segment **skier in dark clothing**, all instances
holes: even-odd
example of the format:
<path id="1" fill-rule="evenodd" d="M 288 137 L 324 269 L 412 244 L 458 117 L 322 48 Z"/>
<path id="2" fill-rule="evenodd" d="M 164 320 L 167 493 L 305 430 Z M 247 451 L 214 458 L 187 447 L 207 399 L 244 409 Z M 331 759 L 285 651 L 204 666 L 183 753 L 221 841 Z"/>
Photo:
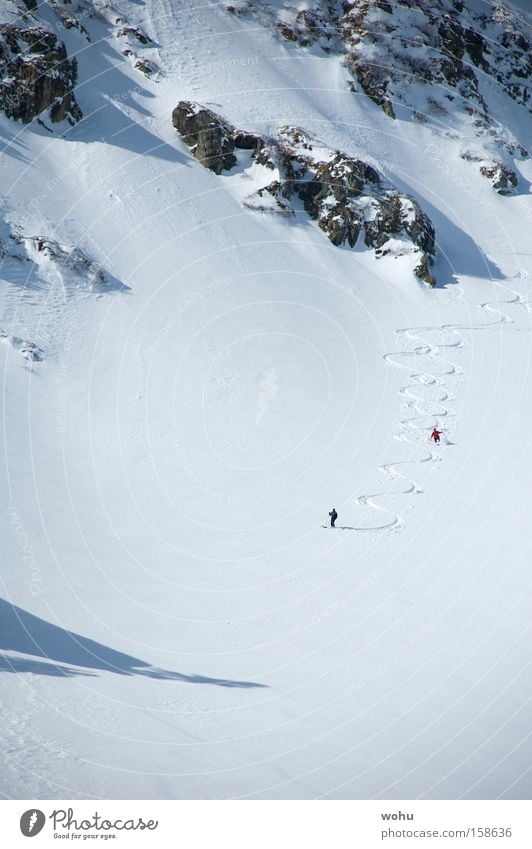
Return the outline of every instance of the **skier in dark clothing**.
<path id="1" fill-rule="evenodd" d="M 337 511 L 336 511 L 334 507 L 333 509 L 330 513 L 329 511 L 330 521 L 330 525 L 333 529 L 335 526 L 335 522 L 338 517 Z"/>
<path id="2" fill-rule="evenodd" d="M 440 437 L 442 432 L 436 429 L 436 426 L 433 430 L 431 435 L 431 439 L 433 439 L 435 443 L 439 443 L 440 441 Z"/>

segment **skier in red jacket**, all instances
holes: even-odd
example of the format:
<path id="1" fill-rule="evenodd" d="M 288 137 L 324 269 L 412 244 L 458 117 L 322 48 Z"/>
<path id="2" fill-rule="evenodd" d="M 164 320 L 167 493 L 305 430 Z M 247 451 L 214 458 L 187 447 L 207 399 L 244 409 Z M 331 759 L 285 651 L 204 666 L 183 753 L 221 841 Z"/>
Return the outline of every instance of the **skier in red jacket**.
<path id="1" fill-rule="evenodd" d="M 440 431 L 435 427 L 432 432 L 431 435 L 431 439 L 433 439 L 435 443 L 439 443 L 440 441 L 440 437 L 442 432 Z"/>

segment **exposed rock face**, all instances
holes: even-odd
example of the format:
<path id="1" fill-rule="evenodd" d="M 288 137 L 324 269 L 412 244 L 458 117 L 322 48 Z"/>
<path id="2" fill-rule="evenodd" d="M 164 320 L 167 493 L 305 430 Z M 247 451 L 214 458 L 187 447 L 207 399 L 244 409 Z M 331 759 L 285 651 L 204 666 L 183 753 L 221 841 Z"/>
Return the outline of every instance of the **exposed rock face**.
<path id="1" fill-rule="evenodd" d="M 44 357 L 42 349 L 32 342 L 10 334 L 0 329 L 0 341 L 11 346 L 15 350 L 19 352 L 24 358 L 32 362 L 38 362 L 42 361 Z"/>
<path id="2" fill-rule="evenodd" d="M 246 208 L 265 213 L 273 213 L 288 218 L 294 218 L 294 210 L 283 194 L 284 188 L 280 182 L 275 180 L 244 199 L 243 204 Z"/>
<path id="3" fill-rule="evenodd" d="M 64 29 L 77 29 L 91 43 L 91 36 L 85 24 L 92 20 L 102 21 L 109 25 L 112 29 L 117 48 L 135 70 L 150 78 L 157 78 L 160 69 L 158 65 L 152 58 L 153 49 L 155 44 L 152 38 L 139 26 L 131 22 L 123 13 L 124 6 L 133 4 L 122 4 L 120 11 L 110 0 L 82 0 L 82 2 L 73 2 L 73 0 L 48 0 L 47 5 L 51 7 L 59 19 Z"/>
<path id="4" fill-rule="evenodd" d="M 72 245 L 62 245 L 52 238 L 41 236 L 29 236 L 1 221 L 0 250 L 0 257 L 4 259 L 33 264 L 41 269 L 45 269 L 51 263 L 60 270 L 71 272 L 71 277 L 81 284 L 99 289 L 103 286 L 107 287 L 110 283 L 108 276 L 102 266 L 83 252 L 79 247 Z"/>
<path id="5" fill-rule="evenodd" d="M 183 101 L 174 110 L 172 114 L 173 125 L 183 138 L 184 142 L 190 147 L 193 154 L 203 165 L 218 174 L 236 165 L 236 159 L 233 153 L 235 146 L 233 135 L 235 130 L 217 114 L 194 103 Z"/>
<path id="6" fill-rule="evenodd" d="M 90 42 L 91 39 L 87 30 L 83 23 L 90 15 L 89 7 L 84 5 L 82 9 L 80 4 L 76 7 L 70 0 L 48 0 L 48 4 L 53 10 L 61 23 L 61 27 L 67 30 L 77 29 Z M 38 4 L 35 11 L 39 11 Z"/>
<path id="7" fill-rule="evenodd" d="M 114 26 L 114 33 L 123 55 L 130 61 L 134 68 L 148 77 L 155 77 L 159 71 L 159 67 L 148 54 L 154 45 L 153 41 L 140 27 L 130 25 L 125 18 L 110 14 L 111 10 L 106 8 L 106 16 Z"/>
<path id="8" fill-rule="evenodd" d="M 491 180 L 492 186 L 499 194 L 504 195 L 511 194 L 518 184 L 518 178 L 514 171 L 500 162 L 494 162 L 486 165 L 481 165 L 479 170 L 481 174 Z"/>
<path id="9" fill-rule="evenodd" d="M 36 237 L 29 239 L 26 237 L 24 240 L 28 248 L 33 250 L 52 260 L 55 264 L 74 271 L 76 274 L 84 276 L 91 282 L 106 283 L 106 276 L 104 271 L 98 263 L 91 259 L 79 248 L 75 246 L 67 247 L 63 247 L 54 240 L 48 238 Z"/>
<path id="10" fill-rule="evenodd" d="M 27 123 L 49 107 L 51 120 L 57 122 L 67 118 L 72 124 L 81 118 L 81 112 L 76 102 L 73 91 L 77 77 L 77 64 L 75 59 L 68 59 L 64 45 L 48 30 L 38 27 L 21 27 L 4 24 L 0 26 L 0 70 L 3 78 L 0 82 L 0 107 L 8 117 Z"/>
<path id="11" fill-rule="evenodd" d="M 364 221 L 364 210 L 369 193 L 379 186 L 379 177 L 375 170 L 362 161 L 348 157 L 336 152 L 331 160 L 315 164 L 307 162 L 303 171 L 299 171 L 298 179 L 294 183 L 294 187 L 310 216 L 318 221 L 320 227 L 335 245 L 340 245 L 346 242 L 353 248 L 356 243 L 361 229 L 364 223 L 366 234 L 366 245 L 374 247 L 378 242 L 370 237 L 370 221 Z M 376 206 L 381 202 L 372 198 Z M 364 195 L 364 201 L 357 200 Z"/>
<path id="12" fill-rule="evenodd" d="M 234 149 L 252 150 L 258 153 L 263 145 L 263 140 L 255 134 L 237 130 L 218 114 L 193 102 L 187 101 L 181 101 L 176 107 L 172 114 L 173 125 L 190 148 L 194 156 L 206 167 L 218 174 L 233 167 L 237 161 L 234 153 Z"/>
<path id="13" fill-rule="evenodd" d="M 418 0 L 413 11 L 411 0 L 395 0 L 393 5 L 361 0 L 346 4 L 338 23 L 348 66 L 365 92 L 391 114 L 397 102 L 412 106 L 411 93 L 414 85 L 427 85 L 427 107 L 431 96 L 444 110 L 455 97 L 454 109 L 465 109 L 488 127 L 491 123 L 482 91 L 485 81 L 504 89 L 509 95 L 525 104 L 529 104 L 530 92 L 526 82 L 532 73 L 532 56 L 527 38 L 522 32 L 522 25 L 502 6 L 493 5 L 477 12 L 459 0 Z"/>
<path id="14" fill-rule="evenodd" d="M 243 200 L 244 206 L 254 210 L 279 214 L 285 217 L 295 217 L 292 200 L 299 199 L 310 218 L 314 220 L 334 245 L 355 247 L 361 234 L 367 247 L 374 249 L 377 256 L 410 254 L 416 258 L 415 273 L 424 282 L 435 285 L 430 269 L 435 251 L 435 234 L 431 221 L 414 199 L 402 194 L 381 177 L 373 165 L 323 146 L 296 127 L 283 127 L 276 138 L 267 139 L 236 129 L 219 115 L 196 104 L 181 101 L 174 110 L 172 118 L 174 126 L 203 165 L 218 174 L 228 171 L 236 164 L 235 149 L 251 151 L 249 167 L 263 167 L 265 184 Z"/>
<path id="15" fill-rule="evenodd" d="M 462 118 L 486 146 L 484 158 L 502 157 L 504 168 L 511 171 L 509 156 L 527 156 L 527 150 L 492 117 L 502 92 L 532 110 L 530 79 L 532 75 L 532 29 L 502 4 L 455 0 L 332 0 L 308 0 L 303 11 L 294 0 L 279 5 L 267 0 L 239 0 L 233 7 L 233 14 L 253 16 L 273 29 L 282 38 L 301 47 L 313 46 L 342 55 L 353 79 L 352 90 L 361 90 L 391 118 L 400 117 L 434 125 L 441 134 L 450 116 Z M 511 192 L 513 183 L 509 180 L 492 182 L 496 191 Z"/>
<path id="16" fill-rule="evenodd" d="M 407 100 L 401 86 L 408 88 L 413 73 L 416 82 L 455 88 L 465 96 L 471 96 L 482 108 L 482 99 L 479 91 L 480 71 L 505 88 L 509 95 L 527 104 L 531 98 L 527 82 L 532 72 L 531 33 L 523 31 L 523 21 L 501 4 L 467 4 L 459 0 L 405 0 L 335 0 L 310 0 L 303 11 L 294 3 L 284 3 L 281 10 L 268 0 L 241 0 L 232 10 L 243 15 L 252 14 L 264 21 L 268 16 L 282 37 L 303 46 L 315 44 L 329 50 L 336 47 L 345 55 L 348 67 L 373 99 L 387 101 L 391 97 Z"/>
<path id="17" fill-rule="evenodd" d="M 138 27 L 124 26 L 119 29 L 116 33 L 116 37 L 130 37 L 136 39 L 141 45 L 145 46 L 152 43 L 152 39 Z"/>

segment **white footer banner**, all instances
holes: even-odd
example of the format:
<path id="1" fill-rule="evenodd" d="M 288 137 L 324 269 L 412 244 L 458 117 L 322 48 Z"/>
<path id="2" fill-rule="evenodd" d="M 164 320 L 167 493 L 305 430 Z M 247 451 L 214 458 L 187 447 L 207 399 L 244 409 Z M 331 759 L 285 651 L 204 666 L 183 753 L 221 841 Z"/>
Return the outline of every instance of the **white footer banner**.
<path id="1" fill-rule="evenodd" d="M 237 801 L 226 800 L 178 801 L 0 801 L 0 823 L 1 845 L 9 849 L 30 845 L 35 848 L 76 844 L 118 847 L 185 847 L 189 849 L 302 849 L 371 849 L 375 847 L 403 847 L 409 849 L 456 847 L 490 847 L 497 849 L 532 849 L 532 801 Z"/>

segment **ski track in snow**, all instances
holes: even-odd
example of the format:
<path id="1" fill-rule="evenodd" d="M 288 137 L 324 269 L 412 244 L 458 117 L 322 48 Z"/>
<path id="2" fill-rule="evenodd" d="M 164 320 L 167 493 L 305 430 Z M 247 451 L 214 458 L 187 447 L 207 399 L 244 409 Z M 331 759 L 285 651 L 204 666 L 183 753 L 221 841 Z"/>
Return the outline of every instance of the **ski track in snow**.
<path id="1" fill-rule="evenodd" d="M 243 212 L 229 174 L 218 180 L 187 154 L 171 128 L 171 110 L 180 98 L 196 99 L 241 125 L 274 131 L 282 119 L 325 137 L 328 143 L 399 174 L 446 211 L 440 168 L 419 153 L 424 127 L 394 126 L 348 89 L 348 73 L 336 58 L 326 59 L 262 34 L 259 24 L 227 14 L 224 5 L 155 0 L 144 4 L 116 2 L 92 26 L 107 55 L 89 63 L 80 33 L 63 33 L 69 52 L 78 51 L 86 120 L 53 150 L 31 127 L 25 134 L 29 169 L 13 158 L 13 216 L 20 217 L 29 197 L 44 198 L 31 225 L 22 217 L 23 232 L 48 233 L 67 245 L 85 233 L 118 280 L 133 277 L 130 305 L 84 312 L 105 290 L 33 252 L 36 261 L 4 258 L 0 330 L 5 330 L 7 395 L 4 423 L 7 473 L 19 463 L 15 513 L 4 558 L 8 598 L 44 617 L 46 599 L 55 615 L 53 656 L 17 651 L 17 640 L 5 639 L 3 718 L 4 798 L 266 798 L 384 798 L 384 794 L 501 797 L 513 791 L 525 799 L 526 727 L 526 606 L 526 520 L 531 473 L 497 504 L 507 535 L 524 525 L 510 563 L 483 562 L 483 544 L 500 550 L 499 526 L 487 531 L 465 507 L 456 530 L 457 547 L 476 537 L 477 548 L 466 565 L 436 551 L 430 572 L 416 562 L 432 551 L 431 524 L 424 535 L 410 534 L 400 511 L 424 491 L 426 473 L 439 468 L 460 418 L 472 413 L 461 350 L 471 344 L 470 331 L 485 330 L 486 356 L 521 308 L 531 304 L 507 285 L 527 286 L 517 253 L 502 254 L 506 278 L 491 281 L 502 300 L 485 302 L 483 294 L 452 300 L 472 280 L 488 288 L 490 280 L 475 262 L 463 262 L 458 287 L 427 293 L 411 279 L 395 311 L 363 269 L 359 276 L 348 252 L 285 230 L 265 218 Z M 308 468 L 289 478 L 292 468 L 268 471 L 254 489 L 235 467 L 251 444 L 244 431 L 224 427 L 233 410 L 250 411 L 253 433 L 263 364 L 237 350 L 226 371 L 207 371 L 241 332 L 317 332 L 298 312 L 268 312 L 270 303 L 290 303 L 340 317 L 358 345 L 372 344 L 356 378 L 372 403 L 388 366 L 399 370 L 386 398 L 391 444 L 369 439 L 366 464 L 378 480 L 350 502 L 355 514 L 335 529 L 375 535 L 348 545 L 315 550 L 313 535 L 297 539 L 289 524 L 295 497 L 306 496 Z M 107 650 L 122 649 L 193 673 L 165 680 L 94 667 L 69 665 L 58 657 L 72 626 Z M 186 416 L 199 423 L 199 394 L 183 392 L 175 368 L 191 347 L 190 384 L 209 374 L 207 413 L 228 435 L 219 467 L 204 461 L 202 432 L 179 426 Z M 161 69 L 150 83 L 116 52 L 114 13 L 156 37 L 152 51 Z M 289 394 L 301 385 L 303 398 L 321 388 L 310 372 L 279 368 L 279 406 L 257 444 L 263 447 L 297 406 Z M 509 247 L 487 207 L 472 200 L 459 180 L 451 189 L 455 208 L 475 220 L 473 243 Z M 507 462 L 504 453 L 476 483 L 484 460 L 480 450 L 468 475 L 471 499 L 485 488 L 490 509 Z M 47 367 L 36 365 L 31 394 L 19 376 L 21 345 L 27 340 L 43 346 Z M 327 486 L 334 467 L 343 477 L 344 441 L 330 447 L 333 464 L 312 460 Z M 254 698 L 223 684 L 246 674 L 268 686 Z M 452 245 L 449 263 L 458 259 L 463 241 L 443 215 L 438 237 Z M 441 137 L 442 166 L 463 168 L 450 139 Z M 431 324 L 441 294 L 441 322 L 475 313 L 480 323 Z M 27 579 L 33 567 L 42 572 L 44 598 L 34 597 Z M 353 389 L 353 373 L 344 370 L 337 388 L 342 405 Z M 378 409 L 367 403 L 357 424 L 365 436 Z M 435 420 L 447 426 L 439 448 L 426 441 Z M 207 515 L 205 527 L 185 521 L 198 502 Z M 401 532 L 405 561 L 389 568 Z M 516 250 L 527 250 L 526 230 L 515 226 Z M 342 351 L 319 334 L 331 362 Z M 512 233 L 512 199 L 500 220 Z M 81 198 L 67 219 L 63 197 Z M 242 532 L 232 527 L 232 514 L 242 508 Z M 282 542 L 271 534 L 281 515 L 284 522 Z M 251 322 L 226 319 L 246 307 Z M 427 484 L 426 519 L 436 492 Z M 341 283 L 331 302 L 325 286 Z M 308 422 L 296 409 L 294 426 Z M 478 392 L 489 386 L 489 368 Z"/>
<path id="2" fill-rule="evenodd" d="M 415 343 L 412 349 L 386 353 L 383 357 L 391 366 L 409 371 L 409 381 L 398 392 L 404 400 L 403 407 L 416 414 L 399 420 L 399 429 L 392 435 L 397 441 L 420 447 L 419 433 L 430 431 L 434 425 L 425 423 L 427 418 L 436 419 L 452 419 L 456 414 L 448 403 L 453 397 L 448 391 L 448 379 L 463 375 L 463 370 L 459 365 L 440 353 L 441 349 L 459 349 L 465 347 L 465 342 L 459 331 L 489 330 L 502 324 L 514 324 L 513 320 L 500 308 L 506 305 L 520 306 L 532 313 L 532 303 L 507 286 L 492 280 L 492 282 L 513 296 L 504 301 L 485 302 L 478 305 L 479 309 L 499 315 L 500 319 L 484 324 L 448 324 L 429 326 L 402 328 L 395 330 L 399 341 L 406 340 Z M 391 480 L 401 480 L 406 487 L 398 491 L 383 491 L 358 496 L 356 503 L 362 507 L 369 507 L 376 511 L 387 513 L 393 519 L 383 524 L 353 528 L 353 530 L 377 532 L 402 529 L 406 526 L 403 517 L 391 508 L 381 504 L 376 500 L 423 494 L 424 490 L 410 474 L 400 471 L 397 467 L 441 462 L 442 458 L 439 452 L 429 450 L 422 456 L 408 460 L 396 460 L 379 465 L 378 471 Z M 429 358 L 442 367 L 440 371 L 429 369 L 412 372 L 410 363 L 422 357 Z M 426 337 L 431 334 L 453 334 L 453 341 L 433 343 Z M 421 387 L 439 389 L 438 397 L 427 399 L 417 391 Z M 515 266 L 518 278 L 525 280 L 528 276 L 527 272 Z M 453 445 L 445 435 L 441 444 Z"/>

